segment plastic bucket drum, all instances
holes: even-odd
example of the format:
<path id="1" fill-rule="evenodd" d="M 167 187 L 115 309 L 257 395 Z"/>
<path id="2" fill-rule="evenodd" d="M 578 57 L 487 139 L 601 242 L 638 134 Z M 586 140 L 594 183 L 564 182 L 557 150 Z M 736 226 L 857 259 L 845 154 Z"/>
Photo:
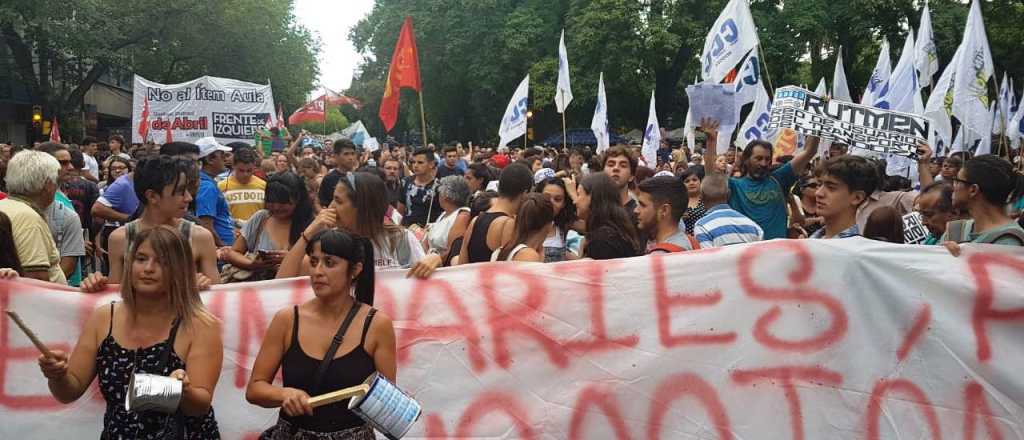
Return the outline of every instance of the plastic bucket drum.
<path id="1" fill-rule="evenodd" d="M 177 379 L 165 376 L 137 373 L 132 375 L 125 397 L 125 409 L 130 412 L 153 411 L 170 414 L 177 411 L 182 395 L 182 382 Z"/>
<path id="2" fill-rule="evenodd" d="M 369 390 L 363 396 L 350 399 L 348 408 L 378 431 L 393 440 L 399 439 L 406 435 L 412 426 L 418 419 L 422 411 L 421 405 L 414 399 L 403 392 L 397 387 L 377 372 L 376 372 L 364 382 L 369 386 Z"/>

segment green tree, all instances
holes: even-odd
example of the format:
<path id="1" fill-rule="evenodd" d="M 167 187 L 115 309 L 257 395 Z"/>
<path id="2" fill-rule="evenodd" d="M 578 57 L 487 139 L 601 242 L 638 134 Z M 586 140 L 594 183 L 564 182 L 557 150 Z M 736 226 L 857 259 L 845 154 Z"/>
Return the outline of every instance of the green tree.
<path id="1" fill-rule="evenodd" d="M 499 122 L 512 91 L 528 72 L 531 78 L 530 107 L 535 116 L 530 122 L 540 137 L 561 131 L 561 119 L 554 108 L 553 98 L 557 76 L 557 42 L 560 31 L 565 28 L 574 96 L 566 116 L 570 127 L 589 127 L 596 98 L 598 75 L 604 72 L 611 126 L 623 131 L 642 126 L 647 118 L 647 100 L 654 89 L 661 126 L 672 128 L 683 126 L 687 105 L 684 87 L 698 75 L 704 40 L 727 0 L 527 0 L 505 1 L 483 0 L 377 0 L 373 11 L 350 32 L 349 38 L 365 58 L 348 94 L 360 97 L 366 104 L 361 111 L 346 111 L 350 118 L 362 119 L 372 133 L 383 131 L 377 114 L 389 65 L 403 17 L 413 16 L 422 76 L 424 102 L 430 140 L 478 139 L 495 140 Z M 751 0 L 751 8 L 758 31 L 767 87 L 803 84 L 813 87 L 822 76 L 831 81 L 836 56 L 841 47 L 852 94 L 858 97 L 874 68 L 883 36 L 889 40 L 894 65 L 909 28 L 920 24 L 920 0 Z M 1024 71 L 1024 53 L 1016 49 L 1024 34 L 1019 25 L 1024 17 L 1024 4 L 1013 0 L 984 0 L 983 11 L 997 70 L 1020 80 Z M 968 7 L 959 0 L 931 0 L 933 23 L 941 62 L 948 63 L 961 39 Z M 418 95 L 408 90 L 402 92 L 402 104 L 394 135 L 420 131 Z"/>
<path id="2" fill-rule="evenodd" d="M 305 130 L 311 133 L 326 135 L 345 129 L 349 124 L 348 120 L 337 107 L 329 107 L 326 113 L 326 120 L 324 123 L 318 122 L 306 122 L 292 127 L 299 130 Z"/>
<path id="3" fill-rule="evenodd" d="M 106 73 L 124 69 L 152 80 L 168 83 L 189 80 L 202 75 L 220 76 L 261 83 L 272 81 L 277 102 L 293 109 L 303 103 L 318 74 L 316 59 L 319 44 L 307 30 L 296 24 L 290 0 L 227 0 L 212 2 L 201 0 L 137 0 L 129 4 L 114 0 L 6 0 L 0 4 L 0 34 L 12 59 L 11 67 L 18 81 L 26 86 L 35 101 L 43 105 L 48 117 L 79 111 L 86 92 Z"/>

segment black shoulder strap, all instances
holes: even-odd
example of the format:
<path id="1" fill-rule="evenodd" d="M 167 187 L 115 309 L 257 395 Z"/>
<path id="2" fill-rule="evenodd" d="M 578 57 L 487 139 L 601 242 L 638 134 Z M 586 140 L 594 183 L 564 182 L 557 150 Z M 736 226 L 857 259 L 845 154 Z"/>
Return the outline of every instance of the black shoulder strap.
<path id="1" fill-rule="evenodd" d="M 356 314 L 361 307 L 361 303 L 355 301 L 347 315 L 343 321 L 332 341 L 319 366 L 309 389 L 311 395 L 319 394 L 319 388 L 324 376 L 336 353 L 348 329 Z"/>
<path id="2" fill-rule="evenodd" d="M 365 343 L 369 328 L 373 318 L 375 317 L 376 309 L 371 307 L 371 308 L 366 317 L 364 322 L 360 344 L 360 346 L 366 345 Z"/>

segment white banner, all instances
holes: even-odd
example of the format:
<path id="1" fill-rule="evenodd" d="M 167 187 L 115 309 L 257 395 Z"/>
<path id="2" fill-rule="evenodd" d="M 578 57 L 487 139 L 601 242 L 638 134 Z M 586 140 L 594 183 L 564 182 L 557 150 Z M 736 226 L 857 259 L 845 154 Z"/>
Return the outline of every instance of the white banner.
<path id="1" fill-rule="evenodd" d="M 575 439 L 733 438 L 737 439 L 1024 438 L 1024 343 L 1024 248 L 968 245 L 958 259 L 941 247 L 895 245 L 855 238 L 840 240 L 775 241 L 717 249 L 611 261 L 579 261 L 550 264 L 487 263 L 442 270 L 430 281 L 410 280 L 398 271 L 378 276 L 377 307 L 394 320 L 398 342 L 399 385 L 421 402 L 425 411 L 408 438 Z M 276 421 L 277 411 L 254 407 L 243 399 L 249 371 L 273 312 L 312 297 L 306 279 L 223 286 L 203 295 L 208 308 L 223 320 L 225 358 L 213 405 L 225 439 L 251 439 Z M 75 403 L 63 406 L 51 397 L 36 362 L 37 350 L 6 318 L 0 325 L 0 435 L 4 439 L 97 438 L 105 405 L 95 387 Z M 16 310 L 53 349 L 70 350 L 90 312 L 116 298 L 112 295 L 81 295 L 30 280 L 0 283 L 0 308 Z"/>
<path id="2" fill-rule="evenodd" d="M 135 75 L 133 95 L 132 143 L 143 143 L 148 138 L 159 144 L 172 140 L 192 142 L 204 137 L 213 136 L 223 144 L 239 141 L 252 143 L 256 132 L 269 124 L 273 127 L 277 122 L 271 86 L 229 79 L 206 76 L 188 82 L 176 84 L 160 84 Z"/>
<path id="3" fill-rule="evenodd" d="M 867 106 L 827 99 L 794 85 L 778 88 L 772 106 L 768 129 L 790 128 L 803 135 L 818 136 L 825 140 L 843 143 L 849 146 L 882 153 L 891 153 L 909 157 L 916 155 L 917 144 L 927 142 L 929 126 L 928 119 L 916 115 L 874 108 Z"/>

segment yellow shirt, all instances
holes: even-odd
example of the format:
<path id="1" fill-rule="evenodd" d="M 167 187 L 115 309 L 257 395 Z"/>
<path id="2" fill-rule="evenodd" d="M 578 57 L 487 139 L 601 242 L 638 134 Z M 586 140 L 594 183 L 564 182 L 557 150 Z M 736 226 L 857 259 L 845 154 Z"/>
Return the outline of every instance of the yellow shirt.
<path id="1" fill-rule="evenodd" d="M 60 257 L 48 225 L 43 217 L 28 203 L 8 198 L 0 201 L 0 211 L 10 218 L 14 242 L 18 257 L 25 271 L 30 272 L 47 270 L 50 283 L 67 284 L 67 280 L 59 264 Z"/>
<path id="2" fill-rule="evenodd" d="M 223 193 L 228 204 L 231 216 L 235 219 L 243 221 L 247 220 L 255 213 L 264 208 L 264 194 L 266 187 L 266 182 L 256 176 L 252 176 L 248 184 L 243 184 L 237 181 L 233 174 L 226 179 L 218 183 L 218 189 Z"/>

